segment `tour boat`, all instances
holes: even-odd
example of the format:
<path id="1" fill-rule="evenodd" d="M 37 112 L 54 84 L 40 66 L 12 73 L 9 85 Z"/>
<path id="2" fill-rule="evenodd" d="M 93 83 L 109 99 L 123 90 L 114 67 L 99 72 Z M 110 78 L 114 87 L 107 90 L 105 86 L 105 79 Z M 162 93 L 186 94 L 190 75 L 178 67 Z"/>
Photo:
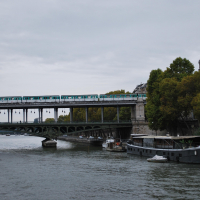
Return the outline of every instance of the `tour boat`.
<path id="1" fill-rule="evenodd" d="M 131 138 L 127 143 L 127 153 L 137 155 L 149 157 L 152 157 L 156 155 L 165 157 L 166 158 L 170 161 L 175 161 L 185 163 L 199 163 L 200 165 L 200 136 L 177 136 L 177 137 L 166 135 L 168 136 L 157 136 L 147 135 L 131 134 Z"/>
<path id="2" fill-rule="evenodd" d="M 118 138 L 116 139 L 107 139 L 106 142 L 105 148 L 107 151 L 116 152 L 125 152 L 126 150 L 124 146 L 122 146 L 122 143 L 120 139 Z"/>

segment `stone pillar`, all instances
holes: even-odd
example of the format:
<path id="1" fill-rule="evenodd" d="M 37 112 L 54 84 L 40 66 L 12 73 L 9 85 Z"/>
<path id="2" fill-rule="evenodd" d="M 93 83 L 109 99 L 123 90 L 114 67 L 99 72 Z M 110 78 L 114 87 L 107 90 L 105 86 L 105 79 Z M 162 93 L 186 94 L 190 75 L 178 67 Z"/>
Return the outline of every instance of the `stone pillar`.
<path id="1" fill-rule="evenodd" d="M 58 119 L 58 108 L 54 108 L 54 119 L 56 123 Z"/>
<path id="2" fill-rule="evenodd" d="M 8 124 L 10 121 L 10 109 L 7 110 L 8 114 Z"/>
<path id="3" fill-rule="evenodd" d="M 135 121 L 136 119 L 136 105 L 132 105 L 134 106 L 131 106 L 131 121 Z"/>
<path id="4" fill-rule="evenodd" d="M 86 123 L 88 123 L 88 107 L 85 108 L 86 116 Z"/>
<path id="5" fill-rule="evenodd" d="M 11 109 L 11 123 L 13 123 L 13 109 Z"/>
<path id="6" fill-rule="evenodd" d="M 28 123 L 28 107 L 26 110 L 26 123 Z"/>
<path id="7" fill-rule="evenodd" d="M 23 109 L 23 123 L 25 123 L 25 109 Z"/>
<path id="8" fill-rule="evenodd" d="M 119 106 L 117 106 L 117 121 L 119 124 Z"/>
<path id="9" fill-rule="evenodd" d="M 104 107 L 101 107 L 101 121 L 103 124 L 104 120 Z"/>
<path id="10" fill-rule="evenodd" d="M 139 101 L 138 99 L 136 106 L 136 120 L 140 121 L 144 121 L 145 119 L 144 104 L 143 100 Z"/>
<path id="11" fill-rule="evenodd" d="M 74 122 L 73 121 L 73 108 L 71 106 L 70 111 L 70 123 Z"/>

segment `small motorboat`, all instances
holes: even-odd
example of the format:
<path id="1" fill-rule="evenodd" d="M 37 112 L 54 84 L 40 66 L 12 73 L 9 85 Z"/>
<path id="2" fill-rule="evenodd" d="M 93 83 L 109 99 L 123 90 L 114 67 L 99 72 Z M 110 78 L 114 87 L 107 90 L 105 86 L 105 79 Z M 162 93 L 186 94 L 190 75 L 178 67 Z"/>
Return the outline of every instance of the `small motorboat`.
<path id="1" fill-rule="evenodd" d="M 155 155 L 153 158 L 148 158 L 147 161 L 150 162 L 162 163 L 167 162 L 167 158 L 166 158 L 162 156 Z"/>

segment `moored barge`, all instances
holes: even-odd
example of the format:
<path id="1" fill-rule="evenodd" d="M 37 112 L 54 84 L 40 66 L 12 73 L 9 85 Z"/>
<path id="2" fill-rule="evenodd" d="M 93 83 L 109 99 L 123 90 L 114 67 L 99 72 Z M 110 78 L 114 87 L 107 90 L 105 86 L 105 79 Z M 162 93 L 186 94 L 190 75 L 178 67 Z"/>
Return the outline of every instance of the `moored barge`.
<path id="1" fill-rule="evenodd" d="M 149 157 L 152 157 L 156 155 L 162 156 L 166 158 L 170 161 L 175 161 L 185 163 L 200 163 L 200 136 L 182 136 L 178 137 L 170 136 L 152 136 L 135 134 L 131 134 L 131 138 L 127 143 L 127 153 L 137 155 Z"/>

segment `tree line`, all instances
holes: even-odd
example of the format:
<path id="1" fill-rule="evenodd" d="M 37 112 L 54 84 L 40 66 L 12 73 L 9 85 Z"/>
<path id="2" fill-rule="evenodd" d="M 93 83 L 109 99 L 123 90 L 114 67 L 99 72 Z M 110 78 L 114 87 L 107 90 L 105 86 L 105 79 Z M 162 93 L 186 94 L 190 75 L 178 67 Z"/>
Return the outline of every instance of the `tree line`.
<path id="1" fill-rule="evenodd" d="M 177 57 L 164 72 L 160 69 L 150 71 L 150 75 L 147 83 L 147 103 L 145 108 L 146 114 L 149 124 L 149 128 L 156 131 L 166 129 L 171 132 L 176 133 L 180 121 L 185 122 L 186 126 L 188 126 L 187 121 L 193 114 L 196 119 L 200 120 L 200 72 L 194 72 L 194 65 L 190 61 L 185 58 Z"/>

